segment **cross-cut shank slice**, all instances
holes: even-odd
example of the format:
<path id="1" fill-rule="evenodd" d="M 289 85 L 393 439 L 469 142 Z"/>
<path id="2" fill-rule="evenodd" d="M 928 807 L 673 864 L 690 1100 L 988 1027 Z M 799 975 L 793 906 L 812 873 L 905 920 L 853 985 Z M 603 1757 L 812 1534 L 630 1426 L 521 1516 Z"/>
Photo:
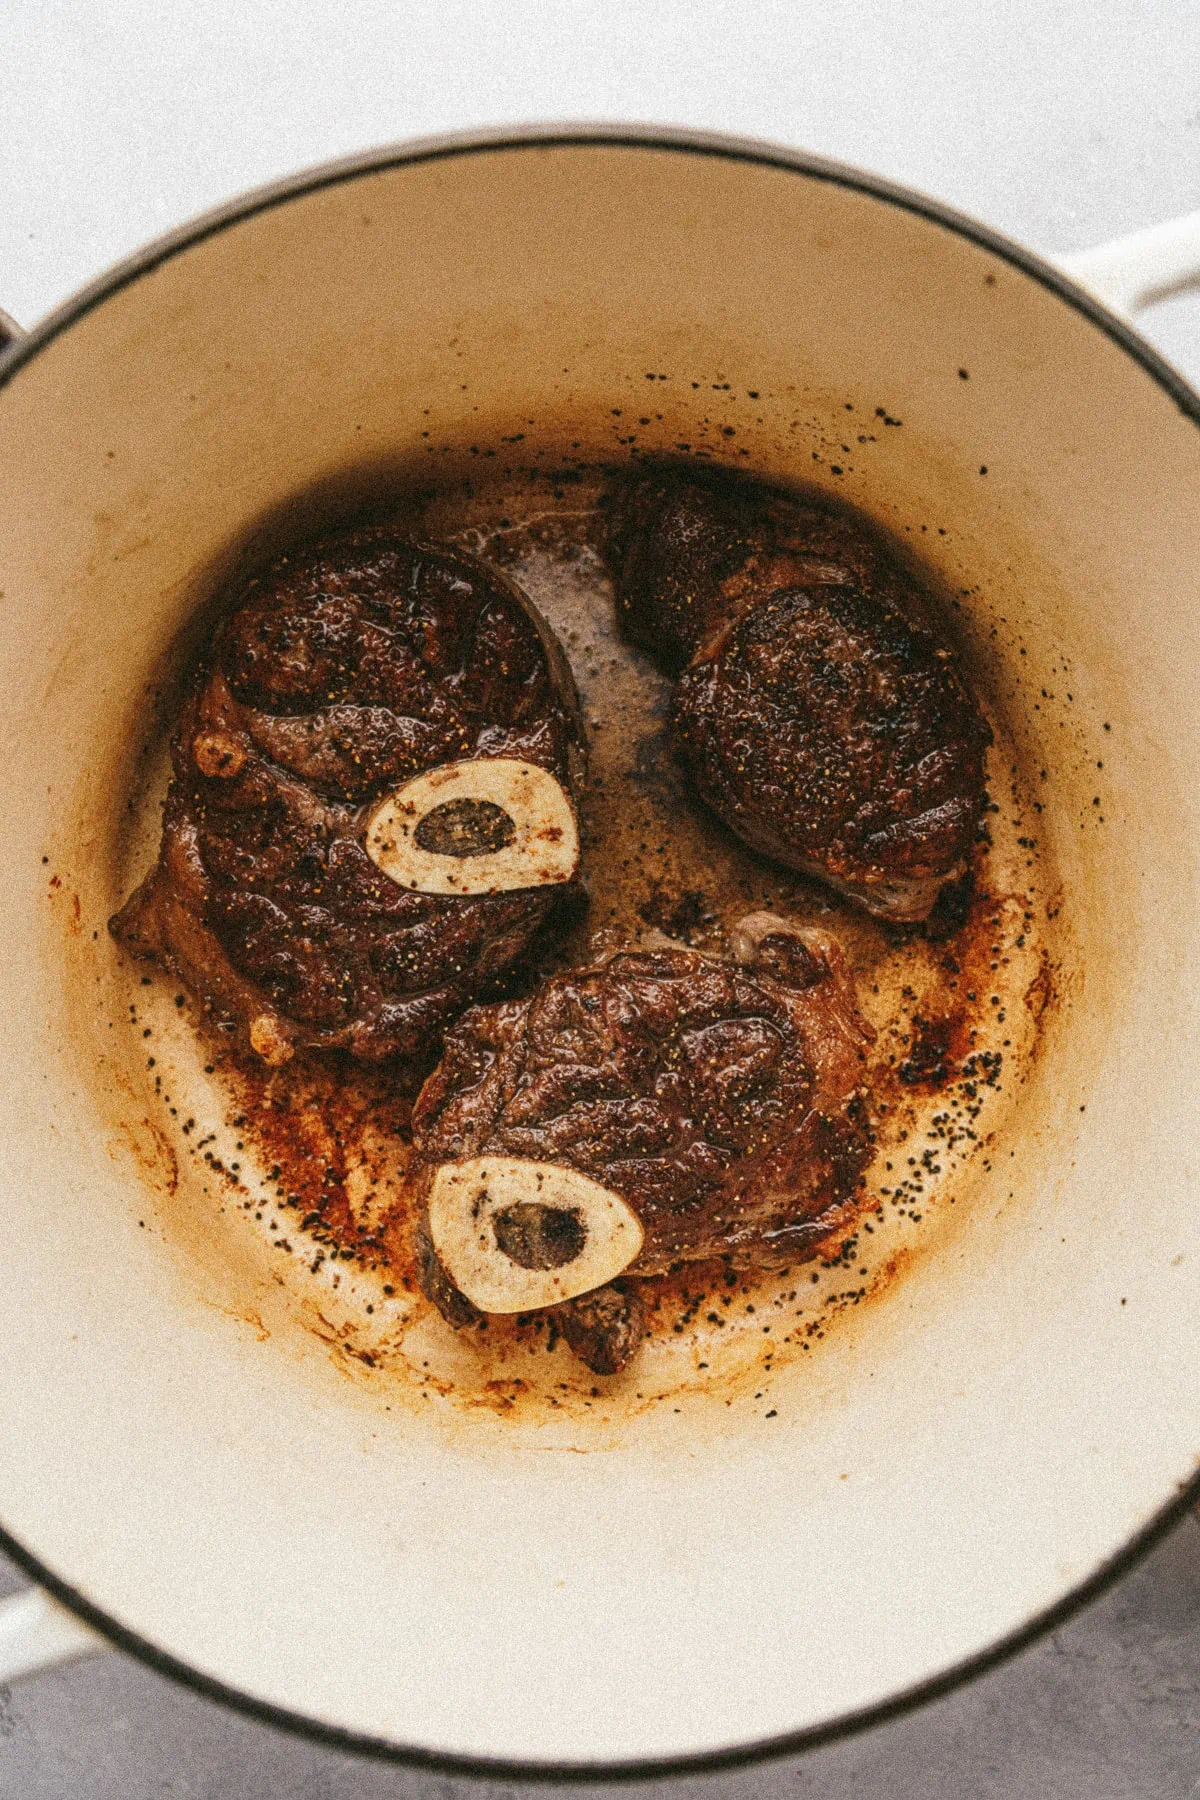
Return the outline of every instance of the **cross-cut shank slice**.
<path id="1" fill-rule="evenodd" d="M 731 960 L 679 948 L 627 951 L 548 980 L 530 999 L 471 1009 L 448 1035 L 442 1063 L 425 1084 L 414 1112 L 421 1282 L 451 1324 L 466 1324 L 481 1311 L 528 1312 L 554 1299 L 546 1270 L 552 1270 L 563 1299 L 552 1315 L 571 1344 L 597 1372 L 612 1373 L 635 1352 L 644 1320 L 638 1280 L 692 1260 L 722 1257 L 741 1268 L 782 1266 L 809 1258 L 850 1215 L 871 1146 L 861 1082 L 871 1033 L 858 1014 L 853 988 L 834 940 L 757 913 L 731 933 Z M 443 1192 L 469 1182 L 469 1202 L 459 1208 L 470 1229 L 447 1229 Z M 589 1255 L 612 1271 L 585 1283 L 571 1277 Z M 523 1208 L 516 1233 L 509 1220 Z"/>
<path id="2" fill-rule="evenodd" d="M 564 899 L 580 893 L 574 796 L 583 771 L 583 740 L 573 682 L 560 646 L 525 596 L 501 574 L 460 551 L 412 542 L 393 529 L 371 528 L 326 537 L 282 558 L 235 593 L 193 676 L 172 745 L 173 772 L 157 865 L 111 924 L 114 934 L 130 951 L 155 957 L 191 987 L 217 1023 L 269 1063 L 284 1062 L 298 1045 L 343 1050 L 365 1060 L 393 1059 L 400 1077 L 415 1080 L 436 1060 L 444 1027 L 472 1001 L 498 989 Z"/>
<path id="3" fill-rule="evenodd" d="M 986 801 L 984 758 L 992 734 L 938 625 L 932 599 L 857 526 L 839 515 L 749 482 L 665 469 L 621 482 L 613 494 L 610 544 L 624 626 L 669 672 L 680 675 L 672 710 L 675 744 L 703 799 L 752 849 L 833 887 L 878 916 L 904 922 L 925 919 L 946 884 L 964 874 Z"/>

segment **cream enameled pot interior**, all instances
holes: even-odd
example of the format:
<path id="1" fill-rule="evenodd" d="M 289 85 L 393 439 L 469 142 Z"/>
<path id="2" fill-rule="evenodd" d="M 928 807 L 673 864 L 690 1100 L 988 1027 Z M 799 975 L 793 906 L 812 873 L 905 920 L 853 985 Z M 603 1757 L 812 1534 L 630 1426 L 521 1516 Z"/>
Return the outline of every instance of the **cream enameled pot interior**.
<path id="1" fill-rule="evenodd" d="M 818 1726 L 911 1689 L 1014 1633 L 1111 1558 L 1195 1473 L 1200 1355 L 1200 1254 L 1196 1251 L 1198 979 L 1200 432 L 1147 370 L 1061 295 L 949 226 L 842 182 L 735 155 L 594 143 L 476 149 L 350 174 L 236 218 L 135 276 L 41 344 L 0 391 L 0 625 L 7 920 L 0 956 L 0 1053 L 5 1067 L 0 1285 L 0 1522 L 39 1563 L 152 1646 L 251 1699 L 406 1747 L 535 1763 L 689 1756 Z M 953 1221 L 880 1297 L 777 1376 L 772 1418 L 725 1403 L 609 1408 L 606 1425 L 515 1422 L 354 1382 L 293 1317 L 267 1250 L 228 1262 L 142 1102 L 142 1051 L 111 1013 L 118 980 L 104 922 L 124 894 L 127 804 L 158 685 L 219 578 L 262 533 L 283 537 L 425 460 L 434 477 L 522 432 L 528 454 L 623 457 L 632 414 L 642 450 L 706 447 L 768 475 L 826 486 L 900 533 L 930 526 L 919 548 L 963 602 L 962 628 L 977 669 L 1008 706 L 1029 767 L 1045 769 L 1040 823 L 1060 880 L 1053 902 L 1059 997 L 1041 1055 Z M 732 436 L 705 426 L 716 393 Z"/>

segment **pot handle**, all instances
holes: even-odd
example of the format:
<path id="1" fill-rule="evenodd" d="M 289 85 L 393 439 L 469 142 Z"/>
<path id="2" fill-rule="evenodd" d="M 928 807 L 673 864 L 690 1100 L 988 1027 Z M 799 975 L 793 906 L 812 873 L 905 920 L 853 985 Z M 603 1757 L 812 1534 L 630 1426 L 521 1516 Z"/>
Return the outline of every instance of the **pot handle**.
<path id="1" fill-rule="evenodd" d="M 0 355 L 25 335 L 22 329 L 10 315 L 0 309 Z"/>
<path id="2" fill-rule="evenodd" d="M 111 1647 L 109 1642 L 41 1588 L 34 1586 L 0 1603 L 0 1687 L 19 1677 Z"/>
<path id="3" fill-rule="evenodd" d="M 1058 256 L 1054 260 L 1060 270 L 1119 315 L 1131 316 L 1146 306 L 1200 282 L 1200 211 L 1135 232 L 1097 247 Z"/>

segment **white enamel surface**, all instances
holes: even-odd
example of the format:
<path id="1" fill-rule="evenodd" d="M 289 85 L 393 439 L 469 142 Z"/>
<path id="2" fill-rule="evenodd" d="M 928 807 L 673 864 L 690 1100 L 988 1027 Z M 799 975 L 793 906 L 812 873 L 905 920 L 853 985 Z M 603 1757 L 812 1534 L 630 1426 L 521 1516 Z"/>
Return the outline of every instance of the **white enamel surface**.
<path id="1" fill-rule="evenodd" d="M 579 861 L 578 830 L 571 802 L 560 783 L 545 769 L 518 759 L 498 758 L 454 762 L 420 775 L 385 800 L 368 822 L 366 852 L 387 876 L 402 887 L 433 894 L 483 894 L 555 884 L 572 879 Z M 415 838 L 422 821 L 437 808 L 458 800 L 484 800 L 500 807 L 516 827 L 513 841 L 499 850 L 463 857 L 440 854 L 422 847 Z"/>
<path id="2" fill-rule="evenodd" d="M 436 1251 L 458 1287 L 474 1305 L 486 1312 L 513 1313 L 560 1303 L 611 1281 L 629 1265 L 641 1249 L 643 1233 L 639 1220 L 623 1199 L 573 1169 L 512 1158 L 486 1157 L 441 1166 L 435 1175 L 429 1197 L 430 1234 Z M 578 1256 L 561 1267 L 543 1270 L 521 1268 L 498 1249 L 494 1223 L 496 1215 L 514 1204 L 531 1203 L 579 1214 L 587 1233 Z"/>
<path id="3" fill-rule="evenodd" d="M 0 1140 L 0 1520 L 37 1558 L 128 1627 L 211 1678 L 322 1721 L 426 1748 L 527 1760 L 617 1759 L 698 1752 L 818 1724 L 893 1696 L 1017 1630 L 1108 1559 L 1192 1477 L 1200 1444 L 1200 1253 L 1197 1249 L 1200 759 L 1193 676 L 1200 659 L 1200 432 L 1124 349 L 1028 275 L 939 225 L 821 179 L 681 153 L 577 148 L 426 162 L 320 191 L 218 233 L 126 287 L 44 347 L 0 392 L 1 838 L 8 881 L 0 997 L 6 1128 Z M 514 431 L 531 414 L 601 454 L 617 454 L 614 407 L 641 404 L 650 371 L 666 447 L 704 413 L 690 382 L 727 383 L 751 466 L 823 482 L 919 540 L 963 601 L 972 656 L 1000 684 L 1025 665 L 1068 676 L 1077 726 L 1030 707 L 1023 729 L 1047 770 L 1042 822 L 1063 876 L 1065 994 L 1043 1058 L 950 1234 L 802 1362 L 775 1375 L 771 1419 L 716 1394 L 675 1411 L 638 1404 L 633 1374 L 599 1421 L 521 1425 L 352 1382 L 291 1316 L 269 1260 L 227 1268 L 188 1192 L 138 1174 L 162 1149 L 131 1109 L 133 1051 L 112 1020 L 107 914 L 121 895 L 120 823 L 149 685 L 193 609 L 257 524 L 305 517 L 296 496 L 413 450 L 428 406 L 445 442 Z M 868 443 L 830 473 L 852 406 Z"/>

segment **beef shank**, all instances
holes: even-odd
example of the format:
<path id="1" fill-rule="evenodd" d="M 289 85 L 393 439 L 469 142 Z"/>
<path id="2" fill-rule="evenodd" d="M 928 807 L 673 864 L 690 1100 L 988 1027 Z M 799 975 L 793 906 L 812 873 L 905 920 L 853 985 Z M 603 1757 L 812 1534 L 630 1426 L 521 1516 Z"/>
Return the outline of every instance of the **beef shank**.
<path id="1" fill-rule="evenodd" d="M 269 1063 L 283 1063 L 298 1045 L 342 1050 L 366 1060 L 394 1059 L 398 1073 L 415 1081 L 436 1059 L 444 1027 L 473 1000 L 495 991 L 566 896 L 579 893 L 574 793 L 582 772 L 582 734 L 570 670 L 549 629 L 513 583 L 468 555 L 378 527 L 339 533 L 283 557 L 239 588 L 195 670 L 172 744 L 172 773 L 157 864 L 110 925 L 115 937 L 132 952 L 157 958 L 193 990 L 216 1021 Z"/>
<path id="2" fill-rule="evenodd" d="M 851 520 L 791 496 L 727 476 L 666 469 L 623 480 L 612 496 L 610 546 L 621 612 L 627 633 L 679 679 L 672 706 L 675 747 L 705 801 L 752 849 L 832 886 L 876 915 L 901 922 L 925 919 L 945 885 L 964 874 L 986 800 L 984 758 L 992 735 L 939 628 L 929 596 Z"/>
<path id="3" fill-rule="evenodd" d="M 642 1336 L 645 1313 L 638 1282 L 689 1261 L 719 1257 L 740 1268 L 780 1267 L 810 1257 L 848 1217 L 871 1149 L 862 1085 L 871 1032 L 858 1013 L 851 980 L 835 941 L 767 914 L 753 914 L 733 930 L 728 959 L 673 946 L 620 951 L 595 966 L 552 976 L 531 998 L 472 1008 L 447 1035 L 444 1058 L 422 1090 L 413 1117 L 419 1280 L 451 1324 L 466 1325 L 482 1312 L 523 1313 L 552 1306 L 551 1319 L 591 1369 L 610 1374 L 630 1359 Z"/>

